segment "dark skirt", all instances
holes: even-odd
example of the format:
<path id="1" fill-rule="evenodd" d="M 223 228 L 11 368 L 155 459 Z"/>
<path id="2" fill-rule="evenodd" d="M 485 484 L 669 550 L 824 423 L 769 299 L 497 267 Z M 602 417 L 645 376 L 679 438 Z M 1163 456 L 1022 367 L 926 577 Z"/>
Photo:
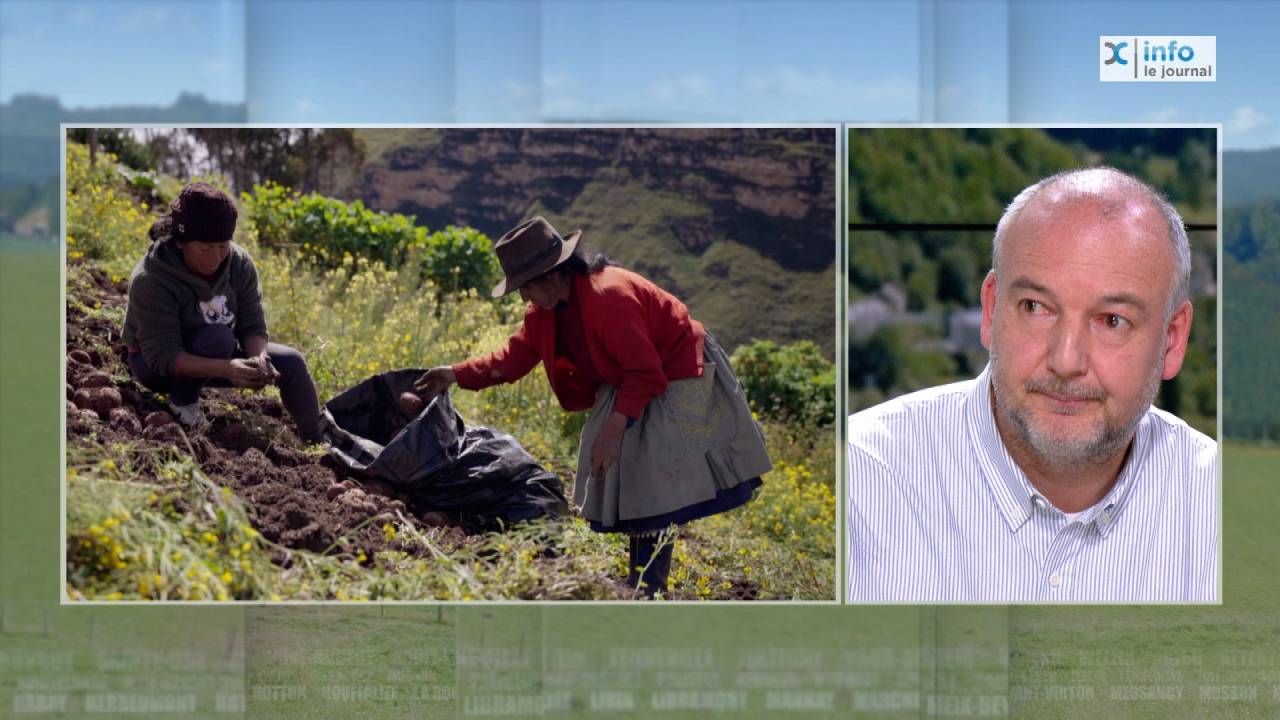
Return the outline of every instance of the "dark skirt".
<path id="1" fill-rule="evenodd" d="M 672 525 L 682 525 L 694 520 L 725 512 L 743 505 L 752 499 L 755 490 L 762 486 L 762 481 L 758 476 L 729 488 L 720 490 L 713 498 L 665 513 L 653 516 L 623 520 L 612 526 L 605 526 L 595 521 L 588 521 L 592 530 L 603 533 L 622 533 L 630 535 L 642 535 L 661 531 Z"/>

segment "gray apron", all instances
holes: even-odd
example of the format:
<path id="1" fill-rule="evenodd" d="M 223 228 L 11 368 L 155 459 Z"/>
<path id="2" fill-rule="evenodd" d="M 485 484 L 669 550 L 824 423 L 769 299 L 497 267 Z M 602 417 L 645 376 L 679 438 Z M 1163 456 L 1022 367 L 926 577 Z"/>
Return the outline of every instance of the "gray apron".
<path id="1" fill-rule="evenodd" d="M 703 376 L 669 382 L 666 392 L 651 399 L 640 418 L 623 432 L 619 457 L 603 478 L 591 477 L 591 446 L 611 413 L 617 388 L 602 384 L 581 435 L 573 501 L 583 517 L 604 525 L 666 513 L 714 498 L 717 492 L 760 476 L 772 469 L 762 432 L 752 417 L 741 387 L 721 346 L 709 334 L 705 335 Z"/>

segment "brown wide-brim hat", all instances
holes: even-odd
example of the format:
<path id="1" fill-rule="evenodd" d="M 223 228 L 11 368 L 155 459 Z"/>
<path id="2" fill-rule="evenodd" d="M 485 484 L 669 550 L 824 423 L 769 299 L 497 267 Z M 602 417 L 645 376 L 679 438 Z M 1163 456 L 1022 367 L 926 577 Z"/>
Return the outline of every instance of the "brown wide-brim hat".
<path id="1" fill-rule="evenodd" d="M 535 278 L 547 272 L 566 261 L 574 252 L 581 234 L 581 230 L 574 231 L 566 238 L 561 236 L 543 216 L 537 216 L 522 223 L 502 236 L 493 247 L 506 277 L 494 287 L 491 293 L 493 297 L 500 297 L 515 291 Z"/>

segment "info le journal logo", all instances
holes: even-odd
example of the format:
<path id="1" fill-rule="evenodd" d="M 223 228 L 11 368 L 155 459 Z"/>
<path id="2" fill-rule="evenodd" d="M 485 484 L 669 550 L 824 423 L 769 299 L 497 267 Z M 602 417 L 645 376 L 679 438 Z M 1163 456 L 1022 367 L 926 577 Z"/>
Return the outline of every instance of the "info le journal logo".
<path id="1" fill-rule="evenodd" d="M 1212 82 L 1217 80 L 1216 55 L 1216 36 L 1099 36 L 1099 80 L 1105 82 Z"/>

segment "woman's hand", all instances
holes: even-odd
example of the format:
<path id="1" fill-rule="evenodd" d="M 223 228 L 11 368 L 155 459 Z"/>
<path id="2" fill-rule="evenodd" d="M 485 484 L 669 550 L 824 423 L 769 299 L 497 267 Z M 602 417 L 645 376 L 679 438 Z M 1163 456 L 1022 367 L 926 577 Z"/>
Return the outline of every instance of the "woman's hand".
<path id="1" fill-rule="evenodd" d="M 248 362 L 259 369 L 266 379 L 268 383 L 273 383 L 280 378 L 280 373 L 275 369 L 270 360 L 267 350 L 264 347 L 261 352 L 257 355 L 246 358 Z"/>
<path id="2" fill-rule="evenodd" d="M 268 382 L 275 382 L 279 377 L 279 373 L 273 366 L 269 358 L 268 349 L 269 342 L 267 337 L 262 335 L 255 335 L 244 339 L 242 343 L 246 357 L 250 364 L 259 368 L 262 373 L 267 377 Z"/>
<path id="3" fill-rule="evenodd" d="M 616 464 L 620 451 L 622 436 L 626 428 L 628 420 L 627 416 L 618 412 L 612 412 L 596 437 L 591 448 L 591 458 L 592 478 L 597 479 L 603 479 L 609 468 Z"/>
<path id="4" fill-rule="evenodd" d="M 236 358 L 229 361 L 224 378 L 237 387 L 260 389 L 269 383 L 272 379 L 272 373 L 276 372 L 270 365 L 269 360 L 266 365 L 270 372 L 265 371 L 258 363 L 255 358 Z"/>
<path id="5" fill-rule="evenodd" d="M 455 374 L 450 366 L 442 366 L 428 370 L 414 382 L 413 389 L 424 402 L 429 402 L 435 397 L 446 390 L 457 381 Z"/>

